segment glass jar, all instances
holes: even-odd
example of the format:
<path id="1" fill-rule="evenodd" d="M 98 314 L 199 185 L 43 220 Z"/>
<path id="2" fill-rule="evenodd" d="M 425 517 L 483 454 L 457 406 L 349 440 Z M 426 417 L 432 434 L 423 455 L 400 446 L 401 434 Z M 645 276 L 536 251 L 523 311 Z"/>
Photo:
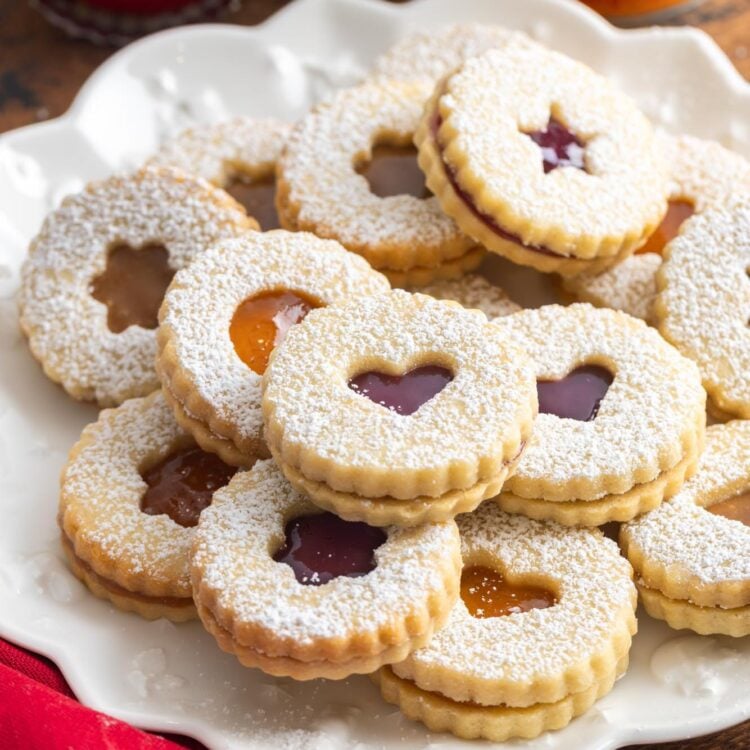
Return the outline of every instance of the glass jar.
<path id="1" fill-rule="evenodd" d="M 703 0 L 584 0 L 584 3 L 606 17 L 615 24 L 623 26 L 636 26 L 663 22 L 675 17 L 681 13 L 698 5 Z"/>

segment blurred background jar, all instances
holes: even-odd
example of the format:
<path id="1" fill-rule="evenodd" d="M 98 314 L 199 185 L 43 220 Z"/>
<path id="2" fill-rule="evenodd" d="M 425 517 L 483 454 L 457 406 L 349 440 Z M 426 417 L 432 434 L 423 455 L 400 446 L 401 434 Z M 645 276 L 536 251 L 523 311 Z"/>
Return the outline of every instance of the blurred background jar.
<path id="1" fill-rule="evenodd" d="M 681 13 L 700 4 L 701 0 L 583 0 L 586 4 L 614 23 L 621 26 L 639 26 L 667 21 Z"/>

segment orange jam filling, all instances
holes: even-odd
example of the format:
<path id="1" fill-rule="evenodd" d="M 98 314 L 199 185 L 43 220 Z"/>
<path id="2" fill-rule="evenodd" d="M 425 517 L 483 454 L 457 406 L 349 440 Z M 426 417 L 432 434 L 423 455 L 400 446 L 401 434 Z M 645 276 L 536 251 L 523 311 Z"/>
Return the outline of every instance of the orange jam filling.
<path id="1" fill-rule="evenodd" d="M 746 525 L 750 526 L 750 492 L 746 492 L 714 504 L 706 509 L 710 512 L 734 520 L 739 521 Z"/>
<path id="2" fill-rule="evenodd" d="M 148 487 L 141 500 L 141 510 L 148 515 L 166 514 L 175 522 L 184 527 L 193 527 L 197 525 L 201 512 L 210 505 L 215 492 L 228 483 L 238 469 L 225 464 L 218 456 L 205 452 L 196 446 L 192 446 L 173 453 L 143 473 L 142 477 Z"/>
<path id="3" fill-rule="evenodd" d="M 510 583 L 496 570 L 483 566 L 473 566 L 463 569 L 461 580 L 461 598 L 472 616 L 479 618 L 486 618 L 510 615 L 553 606 L 557 601 L 556 596 L 550 591 L 541 587 Z"/>
<path id="4" fill-rule="evenodd" d="M 694 205 L 689 201 L 681 200 L 669 201 L 667 211 L 661 223 L 648 239 L 645 244 L 636 251 L 637 254 L 648 253 L 656 253 L 661 255 L 665 247 L 678 233 L 682 223 L 692 216 L 695 211 Z"/>
<path id="5" fill-rule="evenodd" d="M 358 173 L 365 177 L 369 184 L 371 192 L 380 197 L 386 197 L 405 194 L 422 199 L 430 197 L 430 193 L 425 184 L 425 178 L 417 163 L 417 149 L 412 146 L 398 146 L 378 145 L 373 147 L 370 160 L 357 169 Z"/>
<path id="6" fill-rule="evenodd" d="M 237 354 L 243 362 L 258 374 L 262 375 L 265 371 L 271 354 L 275 347 L 282 342 L 289 328 L 303 319 L 310 310 L 321 305 L 302 293 L 285 290 L 264 292 L 247 299 L 239 305 L 235 312 L 230 325 L 230 336 Z"/>
<path id="7" fill-rule="evenodd" d="M 255 181 L 236 176 L 224 189 L 239 203 L 244 207 L 248 215 L 256 219 L 263 231 L 267 231 L 280 228 L 280 223 L 275 204 L 276 183 L 273 177 Z"/>
<path id="8" fill-rule="evenodd" d="M 116 245 L 109 250 L 105 271 L 93 280 L 90 291 L 94 299 L 106 305 L 108 310 L 107 320 L 108 328 L 114 333 L 119 333 L 134 325 L 149 329 L 158 327 L 158 312 L 165 293 L 176 271 L 169 266 L 168 250 L 160 244 L 150 243 L 137 248 L 124 244 Z"/>

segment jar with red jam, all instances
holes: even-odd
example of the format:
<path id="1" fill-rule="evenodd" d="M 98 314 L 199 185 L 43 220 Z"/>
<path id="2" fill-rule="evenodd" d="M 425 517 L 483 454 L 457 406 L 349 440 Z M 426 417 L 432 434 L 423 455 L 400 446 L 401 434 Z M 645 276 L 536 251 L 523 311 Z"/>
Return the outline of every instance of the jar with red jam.
<path id="1" fill-rule="evenodd" d="M 663 22 L 675 17 L 681 13 L 698 5 L 703 0 L 583 0 L 586 4 L 615 23 L 622 26 L 632 26 Z"/>

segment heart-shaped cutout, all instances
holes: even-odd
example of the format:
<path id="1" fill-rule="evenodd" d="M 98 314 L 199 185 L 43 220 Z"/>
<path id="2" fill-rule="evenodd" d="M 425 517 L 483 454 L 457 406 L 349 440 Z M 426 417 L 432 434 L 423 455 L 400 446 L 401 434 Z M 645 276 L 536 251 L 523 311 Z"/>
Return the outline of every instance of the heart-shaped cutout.
<path id="1" fill-rule="evenodd" d="M 707 508 L 708 512 L 741 522 L 746 526 L 750 526 L 750 492 L 745 492 L 714 504 Z"/>
<path id="2" fill-rule="evenodd" d="M 497 570 L 484 566 L 474 566 L 463 569 L 460 590 L 462 600 L 472 616 L 479 618 L 489 618 L 521 613 L 536 609 L 548 608 L 556 604 L 557 599 L 554 593 L 542 587 L 508 582 Z"/>
<path id="3" fill-rule="evenodd" d="M 539 406 L 539 413 L 555 415 L 559 417 L 583 421 L 590 421 L 596 417 L 602 400 L 606 394 L 614 378 L 613 374 L 604 367 L 587 365 L 574 369 L 563 378 L 557 381 L 547 380 L 537 380 L 537 387 Z"/>
<path id="4" fill-rule="evenodd" d="M 274 556 L 274 561 L 285 563 L 291 567 L 298 582 L 305 585 L 322 585 L 339 576 L 362 577 L 377 567 L 373 552 L 387 540 L 387 534 L 381 529 L 372 527 L 365 523 L 346 521 L 329 512 L 296 517 L 288 522 L 285 529 L 285 543 Z"/>
<path id="5" fill-rule="evenodd" d="M 351 379 L 348 384 L 352 390 L 378 404 L 405 416 L 413 414 L 424 404 L 443 390 L 453 380 L 453 374 L 446 368 L 434 365 L 428 365 L 416 368 L 402 375 L 390 375 L 375 371 L 364 372 Z"/>

